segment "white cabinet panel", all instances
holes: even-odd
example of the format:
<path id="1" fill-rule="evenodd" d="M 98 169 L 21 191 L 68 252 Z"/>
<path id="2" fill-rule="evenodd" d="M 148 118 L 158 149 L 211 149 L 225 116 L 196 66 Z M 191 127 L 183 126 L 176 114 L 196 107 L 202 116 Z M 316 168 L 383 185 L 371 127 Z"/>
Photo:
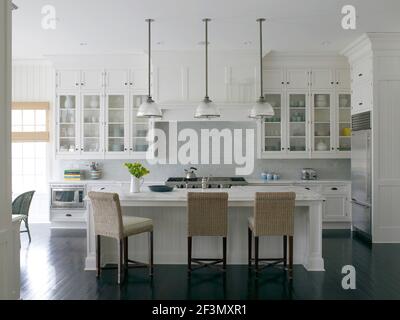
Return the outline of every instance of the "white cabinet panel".
<path id="1" fill-rule="evenodd" d="M 81 73 L 81 88 L 85 90 L 101 90 L 104 86 L 104 72 L 101 70 L 83 70 Z"/>
<path id="2" fill-rule="evenodd" d="M 129 88 L 130 86 L 130 77 L 129 70 L 123 69 L 119 70 L 115 69 L 116 70 L 107 70 L 105 80 L 106 78 L 106 86 L 107 90 L 117 91 L 121 90 L 125 90 Z"/>
<path id="3" fill-rule="evenodd" d="M 350 70 L 348 69 L 337 69 L 336 72 L 336 79 L 335 85 L 336 83 L 336 88 L 340 90 L 349 90 L 351 86 L 351 81 Z"/>
<path id="4" fill-rule="evenodd" d="M 139 68 L 131 70 L 130 81 L 131 90 L 133 90 L 134 94 L 138 95 L 143 94 L 148 94 L 148 70 L 145 68 Z"/>
<path id="5" fill-rule="evenodd" d="M 353 85 L 357 85 L 361 82 L 369 81 L 372 80 L 372 73 L 373 69 L 372 62 L 372 58 L 368 57 L 366 57 L 358 61 L 352 66 L 351 75 L 351 80 L 353 84 Z"/>
<path id="6" fill-rule="evenodd" d="M 264 71 L 264 88 L 266 91 L 271 90 L 279 90 L 283 89 L 285 83 L 284 74 L 283 70 L 279 68 L 265 68 Z"/>
<path id="7" fill-rule="evenodd" d="M 311 72 L 312 77 L 311 84 L 313 90 L 326 89 L 332 89 L 334 86 L 334 76 L 333 74 L 332 69 L 313 69 Z"/>
<path id="8" fill-rule="evenodd" d="M 307 69 L 288 69 L 286 83 L 287 89 L 308 89 L 310 80 L 309 77 L 309 70 Z"/>
<path id="9" fill-rule="evenodd" d="M 182 90 L 182 70 L 172 66 L 168 67 L 164 66 L 157 68 L 156 72 L 155 83 L 155 98 L 159 104 L 160 103 L 178 101 L 183 101 L 184 97 Z"/>
<path id="10" fill-rule="evenodd" d="M 68 91 L 75 90 L 80 87 L 81 83 L 80 75 L 80 71 L 78 70 L 58 70 L 57 73 L 57 89 L 60 91 Z"/>
<path id="11" fill-rule="evenodd" d="M 371 110 L 373 105 L 373 90 L 372 83 L 366 82 L 362 82 L 364 83 L 361 83 L 357 86 L 353 86 L 352 101 L 352 114 L 354 114 L 362 112 L 369 110 Z"/>
<path id="12" fill-rule="evenodd" d="M 324 221 L 347 221 L 350 219 L 348 211 L 348 200 L 346 195 L 342 194 L 325 194 L 326 200 L 324 203 L 323 218 Z"/>

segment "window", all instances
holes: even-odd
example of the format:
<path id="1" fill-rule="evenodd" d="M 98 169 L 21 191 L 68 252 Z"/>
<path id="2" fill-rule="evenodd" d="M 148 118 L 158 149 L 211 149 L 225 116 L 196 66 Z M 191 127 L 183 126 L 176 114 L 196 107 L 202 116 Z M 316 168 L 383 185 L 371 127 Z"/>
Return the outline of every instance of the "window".
<path id="1" fill-rule="evenodd" d="M 34 103 L 26 102 L 24 103 L 13 103 L 12 108 L 12 138 L 13 142 L 49 142 L 49 123 L 48 119 L 49 103 Z"/>
<path id="2" fill-rule="evenodd" d="M 31 205 L 30 212 L 30 218 L 31 222 L 48 222 L 48 171 L 48 155 L 49 133 L 49 123 L 48 121 L 49 103 L 25 102 L 14 103 L 12 105 L 12 182 L 13 196 L 15 197 L 25 192 L 34 190 L 36 192 Z"/>

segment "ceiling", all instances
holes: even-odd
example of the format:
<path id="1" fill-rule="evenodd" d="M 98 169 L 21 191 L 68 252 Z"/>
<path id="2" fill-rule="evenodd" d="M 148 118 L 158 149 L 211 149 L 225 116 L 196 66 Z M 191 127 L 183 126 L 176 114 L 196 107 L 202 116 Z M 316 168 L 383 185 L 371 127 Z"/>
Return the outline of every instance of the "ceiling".
<path id="1" fill-rule="evenodd" d="M 143 52 L 147 45 L 147 27 L 143 19 L 150 17 L 156 19 L 153 28 L 153 36 L 154 50 L 193 50 L 202 48 L 200 44 L 204 37 L 204 26 L 200 19 L 207 17 L 213 18 L 209 28 L 211 50 L 256 50 L 258 46 L 258 27 L 255 20 L 259 17 L 267 18 L 264 28 L 265 50 L 313 52 L 338 52 L 364 32 L 400 32 L 400 0 L 221 0 L 38 0 L 12 0 L 20 8 L 13 12 L 13 58 L 39 58 L 44 55 L 63 54 L 99 54 Z M 341 26 L 341 7 L 348 4 L 354 5 L 357 10 L 357 30 L 344 30 Z M 55 6 L 57 17 L 57 30 L 45 30 L 41 28 L 42 7 L 49 4 Z"/>

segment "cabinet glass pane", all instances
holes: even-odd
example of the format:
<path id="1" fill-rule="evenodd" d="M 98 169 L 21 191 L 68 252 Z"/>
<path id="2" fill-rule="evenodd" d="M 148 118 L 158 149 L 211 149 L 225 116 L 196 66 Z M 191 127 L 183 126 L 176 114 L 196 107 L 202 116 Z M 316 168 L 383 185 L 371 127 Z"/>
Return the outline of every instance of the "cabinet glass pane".
<path id="1" fill-rule="evenodd" d="M 282 145 L 282 132 L 281 128 L 282 120 L 281 116 L 282 114 L 282 103 L 280 94 L 267 94 L 265 97 L 267 102 L 271 104 L 276 114 L 271 118 L 265 119 L 265 151 L 281 151 Z"/>
<path id="2" fill-rule="evenodd" d="M 107 104 L 108 108 L 107 112 L 108 122 L 107 134 L 108 134 L 107 148 L 108 152 L 124 152 L 125 148 L 125 95 L 109 95 L 107 98 Z"/>
<path id="3" fill-rule="evenodd" d="M 339 151 L 351 151 L 351 94 L 339 94 Z"/>
<path id="4" fill-rule="evenodd" d="M 133 120 L 132 125 L 132 146 L 133 152 L 147 152 L 149 147 L 148 139 L 149 129 L 149 120 L 141 118 L 136 118 L 139 106 L 147 99 L 147 96 L 138 96 L 134 95 L 132 100 L 133 102 L 132 110 L 134 122 Z"/>
<path id="5" fill-rule="evenodd" d="M 75 152 L 77 147 L 76 142 L 76 116 L 77 100 L 76 96 L 72 95 L 61 95 L 59 98 L 59 152 Z"/>
<path id="6" fill-rule="evenodd" d="M 100 152 L 100 130 L 101 126 L 100 121 L 100 95 L 84 95 L 83 98 L 83 146 L 84 152 Z"/>
<path id="7" fill-rule="evenodd" d="M 330 151 L 331 147 L 331 98 L 330 94 L 313 94 L 314 104 L 314 151 Z"/>
<path id="8" fill-rule="evenodd" d="M 289 131 L 290 151 L 306 151 L 306 94 L 289 94 Z"/>

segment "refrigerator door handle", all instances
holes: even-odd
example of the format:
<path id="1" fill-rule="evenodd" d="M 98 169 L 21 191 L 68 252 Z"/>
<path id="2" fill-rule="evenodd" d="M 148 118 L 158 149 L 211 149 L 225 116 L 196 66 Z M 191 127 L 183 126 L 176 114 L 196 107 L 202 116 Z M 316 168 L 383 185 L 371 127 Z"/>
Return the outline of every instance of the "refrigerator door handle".
<path id="1" fill-rule="evenodd" d="M 352 199 L 352 203 L 357 205 L 362 206 L 366 208 L 371 208 L 371 205 L 364 203 L 361 202 L 356 200 L 357 199 Z"/>

